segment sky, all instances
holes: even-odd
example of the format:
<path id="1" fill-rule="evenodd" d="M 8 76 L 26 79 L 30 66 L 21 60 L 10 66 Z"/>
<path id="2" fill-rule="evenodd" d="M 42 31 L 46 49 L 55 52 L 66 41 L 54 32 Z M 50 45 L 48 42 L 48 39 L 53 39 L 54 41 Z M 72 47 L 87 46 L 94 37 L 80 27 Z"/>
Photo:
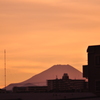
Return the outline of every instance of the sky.
<path id="1" fill-rule="evenodd" d="M 6 49 L 6 53 L 7 75 L 7 85 L 11 83 L 16 83 L 21 82 L 49 68 L 54 65 L 59 64 L 68 64 L 74 67 L 82 72 L 82 65 L 86 65 L 87 63 L 87 54 L 86 50 L 89 45 L 99 45 L 100 43 L 100 0 L 0 0 L 0 88 L 4 87 L 4 49 Z"/>

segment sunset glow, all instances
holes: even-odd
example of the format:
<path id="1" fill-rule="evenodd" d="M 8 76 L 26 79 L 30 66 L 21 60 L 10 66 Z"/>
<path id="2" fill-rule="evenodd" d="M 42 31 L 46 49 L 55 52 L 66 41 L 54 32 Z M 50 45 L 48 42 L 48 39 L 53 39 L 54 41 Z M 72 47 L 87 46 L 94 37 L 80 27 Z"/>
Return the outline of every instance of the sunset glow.
<path id="1" fill-rule="evenodd" d="M 11 83 L 14 83 L 23 81 L 29 78 L 34 75 L 39 73 L 56 64 L 69 64 L 76 68 L 82 72 L 82 65 L 87 64 L 87 55 L 86 50 L 89 44 L 90 45 L 96 45 L 100 44 L 100 0 L 15 0 L 0 0 L 0 88 L 4 86 L 4 49 L 6 49 L 7 53 L 6 52 L 7 60 L 7 85 Z"/>

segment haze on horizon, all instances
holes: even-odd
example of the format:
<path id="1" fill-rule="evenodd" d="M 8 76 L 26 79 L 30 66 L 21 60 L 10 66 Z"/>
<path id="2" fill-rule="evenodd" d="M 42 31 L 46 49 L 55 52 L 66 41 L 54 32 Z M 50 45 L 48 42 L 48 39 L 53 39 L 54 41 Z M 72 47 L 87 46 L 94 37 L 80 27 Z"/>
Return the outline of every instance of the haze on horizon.
<path id="1" fill-rule="evenodd" d="M 0 0 L 0 87 L 4 87 L 4 63 L 3 59 L 4 55 L 3 53 L 5 48 L 7 51 L 7 84 L 13 83 L 20 82 L 27 79 L 32 76 L 50 67 L 55 64 L 69 64 L 76 68 L 82 72 L 82 65 L 87 64 L 87 60 L 86 51 L 88 45 L 96 45 L 100 44 L 100 0 L 16 0 L 18 1 L 10 0 Z"/>

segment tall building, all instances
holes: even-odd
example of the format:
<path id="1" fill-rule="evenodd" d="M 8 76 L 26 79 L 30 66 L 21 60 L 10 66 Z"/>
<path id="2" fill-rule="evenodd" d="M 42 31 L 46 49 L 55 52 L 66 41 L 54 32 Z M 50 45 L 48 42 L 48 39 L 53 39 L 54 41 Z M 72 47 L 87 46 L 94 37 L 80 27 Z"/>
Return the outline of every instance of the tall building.
<path id="1" fill-rule="evenodd" d="M 69 81 L 69 77 L 67 73 L 65 73 L 62 77 L 62 79 L 59 79 L 57 78 L 53 80 L 47 80 L 48 91 L 63 91 L 70 90 Z"/>
<path id="2" fill-rule="evenodd" d="M 83 68 L 83 77 L 89 78 L 88 79 L 88 83 L 89 91 L 94 93 L 100 96 L 100 45 L 95 45 L 93 46 L 89 46 L 87 50 L 88 56 L 88 65 L 84 65 Z"/>
<path id="3" fill-rule="evenodd" d="M 57 91 L 59 92 L 63 92 L 67 91 L 65 92 L 70 91 L 80 91 L 78 92 L 86 90 L 86 84 L 85 80 L 82 80 L 78 79 L 80 80 L 76 79 L 72 80 L 73 79 L 69 79 L 69 77 L 67 73 L 63 73 L 65 74 L 62 76 L 62 79 L 59 79 L 57 78 L 53 80 L 47 80 L 48 91 L 55 91 L 53 92 Z"/>

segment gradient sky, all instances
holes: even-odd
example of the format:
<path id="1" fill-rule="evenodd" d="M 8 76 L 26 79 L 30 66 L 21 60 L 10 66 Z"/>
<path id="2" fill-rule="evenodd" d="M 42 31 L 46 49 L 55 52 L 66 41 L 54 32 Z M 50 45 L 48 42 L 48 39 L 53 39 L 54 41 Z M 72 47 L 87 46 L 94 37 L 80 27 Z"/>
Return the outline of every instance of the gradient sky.
<path id="1" fill-rule="evenodd" d="M 82 71 L 82 65 L 87 64 L 87 55 L 86 50 L 89 44 L 90 45 L 96 45 L 100 44 L 100 0 L 0 0 L 0 87 L 4 87 L 4 49 L 6 49 L 7 53 L 7 85 L 11 83 L 14 83 L 23 81 L 38 73 L 39 73 L 47 69 L 53 65 L 58 64 L 69 64 L 81 71 Z"/>

